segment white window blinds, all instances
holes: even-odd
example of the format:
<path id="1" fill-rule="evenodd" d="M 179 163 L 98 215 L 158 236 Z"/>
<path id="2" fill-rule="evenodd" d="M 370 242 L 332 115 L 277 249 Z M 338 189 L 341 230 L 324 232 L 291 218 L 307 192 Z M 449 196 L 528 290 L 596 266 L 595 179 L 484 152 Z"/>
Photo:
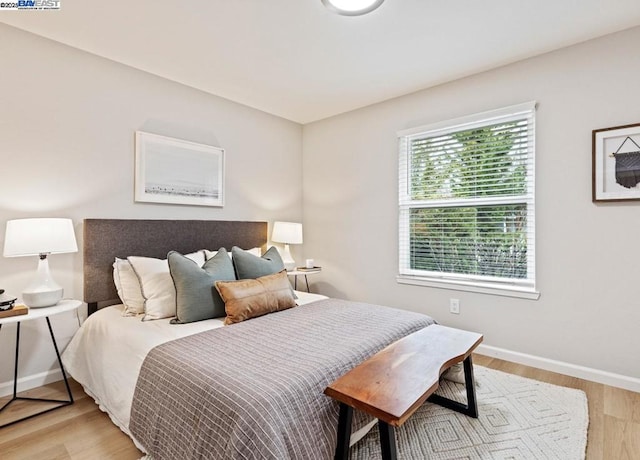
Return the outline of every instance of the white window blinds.
<path id="1" fill-rule="evenodd" d="M 399 278 L 445 280 L 450 282 L 510 289 L 535 290 L 535 226 L 534 191 L 535 103 L 532 102 L 399 133 L 399 262 Z"/>

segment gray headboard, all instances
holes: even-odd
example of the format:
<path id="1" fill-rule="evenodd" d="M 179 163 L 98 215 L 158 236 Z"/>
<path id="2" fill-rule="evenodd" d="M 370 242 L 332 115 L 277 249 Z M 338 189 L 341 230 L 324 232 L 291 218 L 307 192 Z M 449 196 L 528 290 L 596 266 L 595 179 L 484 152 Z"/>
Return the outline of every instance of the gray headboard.
<path id="1" fill-rule="evenodd" d="M 139 220 L 117 219 L 85 219 L 83 232 L 84 236 L 83 253 L 84 299 L 89 305 L 89 314 L 99 307 L 119 302 L 113 279 L 113 264 L 115 257 L 124 258 L 134 255 L 165 259 L 170 250 L 187 253 L 203 249 L 215 250 L 223 246 L 230 251 L 232 246 L 247 248 L 260 247 L 265 248 L 267 240 L 267 222 L 261 222 L 182 220 Z"/>

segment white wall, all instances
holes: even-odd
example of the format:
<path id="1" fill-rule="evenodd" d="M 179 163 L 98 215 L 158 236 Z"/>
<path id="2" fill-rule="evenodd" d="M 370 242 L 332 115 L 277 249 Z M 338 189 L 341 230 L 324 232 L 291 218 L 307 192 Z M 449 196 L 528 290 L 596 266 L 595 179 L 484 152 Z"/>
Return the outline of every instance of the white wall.
<path id="1" fill-rule="evenodd" d="M 4 242 L 5 220 L 24 217 L 68 217 L 73 218 L 80 246 L 83 218 L 156 218 L 232 220 L 300 220 L 302 216 L 301 175 L 302 129 L 300 125 L 279 118 L 0 24 L 0 150 L 2 181 L 0 196 L 0 233 Z M 226 202 L 224 208 L 143 204 L 133 202 L 134 160 L 134 133 L 136 129 L 221 147 L 226 151 Z M 43 322 L 25 322 L 22 329 L 20 375 L 29 376 L 56 368 L 46 326 Z M 57 281 L 65 287 L 65 296 L 82 299 L 82 260 L 79 254 L 51 256 L 50 264 Z M 37 258 L 0 258 L 0 287 L 18 296 L 35 272 Z M 14 325 L 2 327 L 0 338 L 0 395 L 8 393 L 6 383 L 12 378 L 15 329 Z M 78 327 L 74 314 L 51 318 L 62 348 Z"/>
<path id="2" fill-rule="evenodd" d="M 591 201 L 591 130 L 640 122 L 639 48 L 640 28 L 629 30 L 304 126 L 303 137 L 303 179 L 305 239 L 304 253 L 324 267 L 323 273 L 312 278 L 324 293 L 428 313 L 444 324 L 482 332 L 487 345 L 640 379 L 640 287 L 639 278 L 640 238 L 640 202 L 595 205 Z M 538 101 L 536 181 L 537 279 L 541 297 L 536 301 L 398 284 L 397 163 L 396 131 L 533 100 Z M 461 299 L 460 316 L 448 313 L 449 298 Z"/>

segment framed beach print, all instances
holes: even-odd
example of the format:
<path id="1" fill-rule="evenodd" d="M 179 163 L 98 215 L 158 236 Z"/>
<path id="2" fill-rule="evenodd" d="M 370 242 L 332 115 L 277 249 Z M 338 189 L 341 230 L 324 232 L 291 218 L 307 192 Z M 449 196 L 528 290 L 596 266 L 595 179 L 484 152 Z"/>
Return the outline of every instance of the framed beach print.
<path id="1" fill-rule="evenodd" d="M 222 207 L 224 203 L 224 150 L 216 147 L 139 131 L 137 131 L 135 142 L 135 201 L 157 203 Z"/>
<path id="2" fill-rule="evenodd" d="M 622 126 L 593 130 L 592 135 L 592 202 L 640 200 L 640 124 Z"/>

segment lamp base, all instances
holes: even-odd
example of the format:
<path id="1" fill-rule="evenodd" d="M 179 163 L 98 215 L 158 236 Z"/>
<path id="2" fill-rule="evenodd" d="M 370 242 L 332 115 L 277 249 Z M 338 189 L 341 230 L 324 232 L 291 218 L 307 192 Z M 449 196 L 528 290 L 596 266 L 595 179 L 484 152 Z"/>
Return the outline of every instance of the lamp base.
<path id="1" fill-rule="evenodd" d="M 52 306 L 57 304 L 62 299 L 63 293 L 63 288 L 52 279 L 46 254 L 41 254 L 38 264 L 36 275 L 34 279 L 22 294 L 22 300 L 27 306 L 35 308 Z"/>
<path id="2" fill-rule="evenodd" d="M 51 291 L 37 292 L 22 292 L 22 299 L 24 304 L 31 308 L 36 308 L 47 307 L 55 305 L 62 299 L 63 295 L 63 288 Z"/>
<path id="3" fill-rule="evenodd" d="M 296 265 L 296 263 L 291 254 L 289 244 L 285 244 L 283 253 L 281 255 L 282 261 L 283 259 L 284 266 L 287 271 L 291 271 L 295 269 Z"/>

